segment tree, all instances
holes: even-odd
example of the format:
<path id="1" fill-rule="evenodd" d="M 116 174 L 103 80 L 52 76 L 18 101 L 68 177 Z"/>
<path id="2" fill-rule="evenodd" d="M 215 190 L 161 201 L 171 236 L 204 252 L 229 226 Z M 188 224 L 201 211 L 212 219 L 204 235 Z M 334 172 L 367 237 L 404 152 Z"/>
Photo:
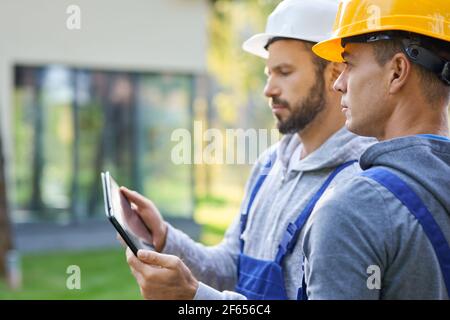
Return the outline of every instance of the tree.
<path id="1" fill-rule="evenodd" d="M 43 140 L 44 134 L 44 108 L 42 103 L 41 94 L 42 77 L 44 73 L 44 69 L 39 69 L 34 72 L 32 79 L 30 80 L 34 82 L 32 86 L 33 94 L 34 124 L 33 147 L 32 177 L 31 183 L 32 187 L 32 195 L 30 203 L 30 209 L 42 215 L 44 211 L 44 204 L 42 198 L 42 188 L 41 183 L 44 170 Z"/>
<path id="2" fill-rule="evenodd" d="M 9 216 L 8 211 L 7 199 L 6 192 L 6 177 L 4 167 L 5 169 L 5 163 L 3 155 L 3 150 L 2 137 L 0 133 L 0 278 L 5 277 L 6 273 L 6 254 L 12 247 Z"/>

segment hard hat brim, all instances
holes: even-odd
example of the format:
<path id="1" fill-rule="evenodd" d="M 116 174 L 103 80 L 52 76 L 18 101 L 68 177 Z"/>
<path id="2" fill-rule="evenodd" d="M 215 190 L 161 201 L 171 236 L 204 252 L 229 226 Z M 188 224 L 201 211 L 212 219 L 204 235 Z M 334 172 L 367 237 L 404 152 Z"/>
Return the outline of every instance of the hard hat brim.
<path id="1" fill-rule="evenodd" d="M 305 39 L 297 37 L 284 34 L 272 33 L 261 33 L 253 36 L 244 42 L 242 46 L 242 49 L 247 52 L 253 54 L 262 58 L 267 59 L 270 53 L 265 48 L 270 39 L 277 37 L 296 40 L 301 41 L 313 42 L 317 42 L 319 40 L 313 38 L 309 39 Z"/>
<path id="2" fill-rule="evenodd" d="M 344 49 L 341 45 L 341 37 L 335 37 L 318 43 L 312 47 L 313 52 L 318 56 L 326 60 L 334 62 L 344 62 L 342 55 Z"/>
<path id="3" fill-rule="evenodd" d="M 270 39 L 276 36 L 278 36 L 277 35 L 265 33 L 261 33 L 253 36 L 244 42 L 242 46 L 242 49 L 247 52 L 253 54 L 262 58 L 267 59 L 269 54 L 265 47 Z"/>

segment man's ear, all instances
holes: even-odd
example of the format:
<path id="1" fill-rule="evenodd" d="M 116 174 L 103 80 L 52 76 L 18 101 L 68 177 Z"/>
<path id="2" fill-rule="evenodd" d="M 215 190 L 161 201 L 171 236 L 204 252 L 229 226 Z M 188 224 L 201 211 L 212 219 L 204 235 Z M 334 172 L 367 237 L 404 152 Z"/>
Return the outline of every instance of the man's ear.
<path id="1" fill-rule="evenodd" d="M 389 63 L 388 69 L 389 83 L 389 93 L 394 94 L 400 91 L 406 84 L 409 80 L 411 76 L 412 70 L 412 64 L 410 60 L 406 56 L 404 53 L 396 53 L 393 57 Z"/>
<path id="2" fill-rule="evenodd" d="M 335 82 L 343 71 L 345 66 L 343 63 L 331 62 L 327 65 L 327 66 L 325 74 L 326 88 L 332 91 L 334 91 L 333 87 Z"/>

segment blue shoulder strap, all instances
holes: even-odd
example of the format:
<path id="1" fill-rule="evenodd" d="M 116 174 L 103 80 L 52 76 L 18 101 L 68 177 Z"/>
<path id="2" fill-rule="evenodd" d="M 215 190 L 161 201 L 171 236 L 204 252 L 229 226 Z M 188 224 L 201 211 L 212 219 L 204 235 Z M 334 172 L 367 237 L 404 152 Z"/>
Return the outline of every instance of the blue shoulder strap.
<path id="1" fill-rule="evenodd" d="M 447 290 L 448 295 L 450 298 L 450 247 L 441 229 L 434 218 L 418 195 L 399 177 L 386 169 L 378 168 L 371 168 L 360 174 L 377 182 L 386 188 L 400 200 L 418 220 L 432 245 L 439 262 Z"/>
<path id="2" fill-rule="evenodd" d="M 330 184 L 337 175 L 343 170 L 353 164 L 359 161 L 355 160 L 352 160 L 342 164 L 335 168 L 318 190 L 310 200 L 301 212 L 294 223 L 289 223 L 286 231 L 284 234 L 280 244 L 279 245 L 279 249 L 277 253 L 275 261 L 280 264 L 284 258 L 287 253 L 291 253 L 294 247 L 297 242 L 297 239 L 302 229 L 312 212 L 315 206 L 318 201 L 322 196 L 327 189 Z"/>
<path id="3" fill-rule="evenodd" d="M 269 157 L 267 161 L 263 166 L 260 171 L 258 179 L 251 192 L 249 200 L 245 213 L 242 213 L 240 219 L 240 235 L 244 232 L 247 224 L 248 216 L 250 212 L 253 202 L 256 196 L 265 180 L 274 164 L 276 160 L 277 155 L 275 150 Z M 244 241 L 241 237 L 240 242 L 240 249 L 243 253 L 244 245 Z"/>

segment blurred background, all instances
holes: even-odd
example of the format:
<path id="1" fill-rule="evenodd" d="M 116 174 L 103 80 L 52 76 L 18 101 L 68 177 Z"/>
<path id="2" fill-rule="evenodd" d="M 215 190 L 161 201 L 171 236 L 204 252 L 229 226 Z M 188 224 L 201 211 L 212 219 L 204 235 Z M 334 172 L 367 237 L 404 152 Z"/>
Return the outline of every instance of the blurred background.
<path id="1" fill-rule="evenodd" d="M 254 34 L 263 31 L 267 17 L 279 0 L 0 0 L 0 299 L 140 299 L 139 290 L 125 260 L 124 253 L 115 239 L 115 233 L 105 217 L 100 172 L 108 169 L 119 183 L 134 189 L 153 200 L 167 220 L 204 244 L 212 245 L 220 242 L 227 227 L 238 213 L 251 165 L 190 164 L 176 165 L 171 160 L 171 152 L 176 143 L 170 139 L 175 129 L 184 128 L 193 134 L 194 121 L 200 121 L 203 129 L 272 129 L 273 120 L 262 92 L 265 80 L 263 60 L 241 51 L 241 43 Z M 78 265 L 81 271 L 81 290 L 69 290 L 66 286 L 69 265 Z M 70 21 L 78 9 L 79 25 L 71 29 Z"/>

